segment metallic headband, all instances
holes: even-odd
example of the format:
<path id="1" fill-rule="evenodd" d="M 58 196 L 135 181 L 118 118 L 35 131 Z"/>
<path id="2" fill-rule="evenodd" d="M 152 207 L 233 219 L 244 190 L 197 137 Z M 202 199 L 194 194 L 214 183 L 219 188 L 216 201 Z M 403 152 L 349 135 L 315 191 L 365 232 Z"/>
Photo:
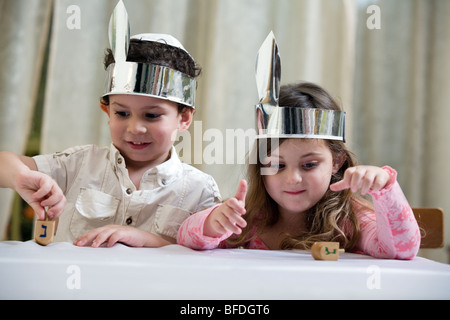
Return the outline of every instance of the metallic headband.
<path id="1" fill-rule="evenodd" d="M 195 108 L 195 100 L 196 80 L 187 76 L 180 72 L 167 67 L 145 63 L 126 62 L 122 63 L 109 65 L 107 69 L 107 77 L 104 96 L 114 94 L 129 94 L 150 96 L 168 100 Z"/>
<path id="2" fill-rule="evenodd" d="M 258 132 L 258 138 L 268 138 L 272 137 L 283 138 L 316 138 L 334 140 L 341 140 L 345 142 L 345 134 L 344 130 L 345 124 L 345 113 L 341 111 L 329 110 L 309 108 L 283 107 L 259 104 L 256 108 Z"/>
<path id="3" fill-rule="evenodd" d="M 109 29 L 109 39 L 115 62 L 108 66 L 104 93 L 103 97 L 113 94 L 129 94 L 155 97 L 179 103 L 195 108 L 195 94 L 197 85 L 196 80 L 181 72 L 168 67 L 147 63 L 130 62 L 126 61 L 129 45 L 130 37 L 128 15 L 122 0 L 120 0 L 114 10 L 110 20 Z M 167 35 L 157 35 L 168 45 L 163 36 L 174 38 Z M 142 38 L 146 34 L 138 36 L 144 41 L 158 41 Z M 187 52 L 179 43 L 179 48 Z"/>
<path id="4" fill-rule="evenodd" d="M 345 142 L 345 112 L 336 110 L 291 107 L 278 105 L 280 85 L 281 69 L 281 60 L 278 51 L 278 47 L 273 32 L 270 32 L 258 52 L 256 68 L 256 79 L 259 96 L 259 104 L 256 105 L 256 118 L 258 133 L 257 138 L 316 138 L 332 140 L 340 140 Z"/>

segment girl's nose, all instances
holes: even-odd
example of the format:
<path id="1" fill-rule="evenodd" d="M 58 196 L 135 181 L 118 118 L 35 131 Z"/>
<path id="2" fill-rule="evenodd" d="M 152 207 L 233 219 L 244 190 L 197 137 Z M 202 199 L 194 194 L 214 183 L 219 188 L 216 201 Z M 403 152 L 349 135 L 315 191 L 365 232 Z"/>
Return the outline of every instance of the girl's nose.
<path id="1" fill-rule="evenodd" d="M 302 176 L 300 170 L 296 169 L 291 169 L 293 170 L 289 170 L 285 173 L 287 173 L 286 182 L 288 184 L 294 185 L 299 183 L 302 182 Z"/>

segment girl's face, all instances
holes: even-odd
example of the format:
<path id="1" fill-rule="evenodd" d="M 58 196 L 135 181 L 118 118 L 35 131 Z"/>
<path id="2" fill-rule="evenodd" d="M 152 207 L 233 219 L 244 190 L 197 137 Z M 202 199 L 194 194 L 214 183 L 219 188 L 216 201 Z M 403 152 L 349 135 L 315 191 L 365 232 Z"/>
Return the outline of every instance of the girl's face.
<path id="1" fill-rule="evenodd" d="M 132 95 L 110 95 L 110 103 L 107 110 L 110 118 L 109 123 L 112 141 L 115 146 L 121 153 L 124 157 L 128 166 L 153 167 L 165 161 L 169 157 L 170 151 L 178 131 L 187 129 L 192 121 L 192 113 L 189 107 L 185 112 L 178 113 L 178 108 L 176 103 L 169 101 L 152 97 Z"/>
<path id="2" fill-rule="evenodd" d="M 263 177 L 265 187 L 268 193 L 278 205 L 279 212 L 282 216 L 297 215 L 306 211 L 311 208 L 322 198 L 329 187 L 332 174 L 336 173 L 339 169 L 339 165 L 334 163 L 332 153 L 323 139 L 303 139 L 293 138 L 285 141 L 267 157 L 264 163 L 268 163 L 268 173 L 273 173 Z"/>

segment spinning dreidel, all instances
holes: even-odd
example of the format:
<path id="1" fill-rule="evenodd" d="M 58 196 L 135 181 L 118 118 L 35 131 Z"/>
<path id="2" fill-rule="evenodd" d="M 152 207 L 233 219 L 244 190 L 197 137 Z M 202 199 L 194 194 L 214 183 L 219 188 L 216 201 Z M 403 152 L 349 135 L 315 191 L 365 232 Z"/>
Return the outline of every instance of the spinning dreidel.
<path id="1" fill-rule="evenodd" d="M 343 249 L 339 249 L 339 243 L 337 242 L 315 242 L 311 248 L 311 252 L 314 259 L 317 260 L 338 260 L 339 254 L 345 252 L 345 250 Z"/>
<path id="2" fill-rule="evenodd" d="M 37 220 L 35 226 L 35 241 L 39 244 L 45 246 L 53 242 L 53 238 L 56 233 L 57 225 L 57 221 L 55 220 L 50 220 L 47 215 L 47 211 L 45 214 L 45 220 Z"/>

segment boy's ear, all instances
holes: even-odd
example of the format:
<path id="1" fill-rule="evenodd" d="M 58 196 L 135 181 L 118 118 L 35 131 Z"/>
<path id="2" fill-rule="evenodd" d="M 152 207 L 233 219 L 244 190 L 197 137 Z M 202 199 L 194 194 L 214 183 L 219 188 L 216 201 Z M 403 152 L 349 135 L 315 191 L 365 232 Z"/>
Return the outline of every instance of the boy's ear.
<path id="1" fill-rule="evenodd" d="M 179 126 L 178 130 L 181 132 L 187 130 L 191 124 L 193 120 L 194 109 L 189 107 L 185 107 L 179 114 L 180 117 Z"/>
<path id="2" fill-rule="evenodd" d="M 100 102 L 100 107 L 109 117 L 109 106 L 104 104 Z"/>

